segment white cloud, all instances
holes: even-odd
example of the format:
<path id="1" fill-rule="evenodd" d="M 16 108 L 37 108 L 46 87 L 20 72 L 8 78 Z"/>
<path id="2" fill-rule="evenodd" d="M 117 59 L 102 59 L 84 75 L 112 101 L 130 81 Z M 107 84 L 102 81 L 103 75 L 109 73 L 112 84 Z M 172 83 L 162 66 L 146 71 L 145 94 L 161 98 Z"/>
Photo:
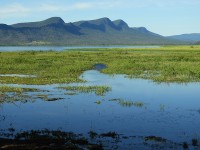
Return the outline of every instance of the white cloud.
<path id="1" fill-rule="evenodd" d="M 1 18 L 12 17 L 17 17 L 26 16 L 29 11 L 30 13 L 30 9 L 25 7 L 26 6 L 20 5 L 22 4 L 14 3 L 16 4 L 12 4 L 2 7 L 1 5 L 0 10 L 0 16 Z"/>
<path id="2" fill-rule="evenodd" d="M 47 12 L 51 11 L 49 12 L 54 11 L 59 11 L 63 9 L 63 7 L 61 6 L 59 6 L 51 4 L 43 4 L 37 9 L 40 11 L 47 11 Z"/>
<path id="3" fill-rule="evenodd" d="M 44 3 L 44 1 L 37 2 L 35 3 L 31 6 L 27 4 L 26 5 L 18 3 L 9 4 L 4 6 L 0 6 L 0 17 L 3 18 L 10 18 L 21 17 L 30 16 L 35 13 L 60 13 L 72 11 L 89 10 L 103 10 L 108 9 L 106 10 L 117 9 L 122 9 L 127 10 L 125 9 L 144 8 L 152 8 L 156 7 L 158 8 L 167 9 L 173 7 L 195 6 L 196 6 L 200 5 L 200 0 L 148 0 L 100 0 L 102 1 L 96 0 L 87 0 L 81 1 L 83 0 L 78 0 L 75 2 L 70 3 L 67 1 L 63 3 L 59 3 L 55 1 L 54 2 L 52 1 L 48 3 Z"/>
<path id="4" fill-rule="evenodd" d="M 50 12 L 61 11 L 59 12 L 66 11 L 72 11 L 95 9 L 109 9 L 113 7 L 120 6 L 121 6 L 122 2 L 121 4 L 120 0 L 112 0 L 108 2 L 109 1 L 106 1 L 102 0 L 101 2 L 97 1 L 89 2 L 78 2 L 67 5 L 68 4 L 63 5 L 65 4 L 61 5 L 56 3 L 54 4 L 55 3 L 49 4 L 43 4 L 39 7 L 38 8 L 39 11 Z"/>
<path id="5" fill-rule="evenodd" d="M 43 12 L 58 12 L 78 10 L 88 9 L 92 7 L 93 6 L 89 3 L 75 3 L 70 5 L 66 5 L 50 4 L 42 4 L 39 8 L 38 6 L 38 11 Z"/>
<path id="6" fill-rule="evenodd" d="M 91 3 L 75 3 L 75 4 L 71 6 L 71 8 L 72 10 L 77 9 L 89 9 L 93 7 L 93 4 Z"/>
<path id="7" fill-rule="evenodd" d="M 101 0 L 101 2 L 95 1 L 94 0 L 93 5 L 96 5 L 98 9 L 99 8 L 118 8 L 138 8 L 155 7 L 161 8 L 166 7 L 180 7 L 193 6 L 200 5 L 200 0 L 108 0 Z"/>
<path id="8" fill-rule="evenodd" d="M 200 1 L 198 0 L 146 0 L 146 2 L 143 1 L 144 6 L 143 4 L 143 6 L 147 7 L 151 6 L 162 7 L 178 7 L 176 8 L 180 7 L 191 6 L 195 6 L 199 4 L 200 4 Z M 136 0 L 133 2 L 140 4 L 138 3 L 142 3 L 140 0 L 140 2 Z"/>

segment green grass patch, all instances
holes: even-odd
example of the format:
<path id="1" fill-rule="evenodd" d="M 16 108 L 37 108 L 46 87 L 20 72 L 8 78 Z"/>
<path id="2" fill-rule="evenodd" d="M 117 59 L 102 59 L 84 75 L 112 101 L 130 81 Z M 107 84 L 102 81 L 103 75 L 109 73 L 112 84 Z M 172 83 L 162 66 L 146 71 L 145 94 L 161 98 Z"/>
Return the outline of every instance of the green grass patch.
<path id="1" fill-rule="evenodd" d="M 112 90 L 111 89 L 111 88 L 107 86 L 68 86 L 64 87 L 59 87 L 68 91 L 71 91 L 83 93 L 90 93 L 94 92 L 96 95 L 100 96 L 104 96 L 105 94 L 106 93 Z"/>
<path id="2" fill-rule="evenodd" d="M 10 74 L 34 75 L 37 77 L 31 78 L 26 78 L 6 76 L 0 76 L 0 84 L 45 84 L 62 83 L 85 82 L 78 77 L 85 71 L 93 68 L 93 65 L 99 63 L 104 64 L 108 67 L 101 72 L 109 74 L 125 74 L 132 78 L 139 78 L 150 79 L 157 82 L 200 82 L 200 46 L 164 46 L 159 48 L 132 48 L 122 49 L 118 48 L 114 49 L 91 49 L 88 51 L 80 52 L 83 50 L 75 51 L 70 51 L 56 52 L 52 51 L 44 52 L 1 52 L 0 55 L 0 75 Z"/>

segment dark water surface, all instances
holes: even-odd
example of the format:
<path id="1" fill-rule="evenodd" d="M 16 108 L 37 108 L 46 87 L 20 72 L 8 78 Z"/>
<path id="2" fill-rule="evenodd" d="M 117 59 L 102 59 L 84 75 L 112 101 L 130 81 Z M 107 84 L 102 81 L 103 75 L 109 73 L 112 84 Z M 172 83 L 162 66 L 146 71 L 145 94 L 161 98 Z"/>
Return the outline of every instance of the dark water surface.
<path id="1" fill-rule="evenodd" d="M 51 50 L 55 51 L 59 51 L 75 49 L 86 49 L 103 48 L 158 48 L 161 46 L 125 46 L 121 45 L 123 46 L 0 46 L 0 52 L 13 51 L 33 51 L 31 50 L 36 51 L 51 51 Z"/>
<path id="2" fill-rule="evenodd" d="M 47 92 L 26 93 L 26 95 L 31 95 L 33 102 L 21 103 L 23 102 L 7 103 L 0 103 L 0 129 L 14 128 L 18 131 L 23 130 L 39 130 L 44 129 L 69 131 L 86 134 L 91 130 L 100 133 L 112 131 L 127 136 L 155 136 L 164 138 L 174 142 L 181 143 L 185 141 L 191 143 L 192 139 L 200 140 L 200 95 L 199 91 L 200 87 L 200 83 L 176 84 L 168 84 L 164 83 L 160 84 L 155 83 L 149 80 L 137 79 L 129 79 L 122 75 L 105 75 L 96 70 L 91 70 L 83 73 L 80 78 L 88 81 L 85 83 L 71 85 L 104 85 L 109 86 L 113 89 L 104 96 L 98 96 L 93 93 L 78 93 L 75 95 L 67 95 L 65 90 L 56 88 L 65 85 L 58 85 L 60 84 L 35 86 L 29 85 L 11 85 L 14 86 L 35 87 L 46 91 Z M 130 106 L 130 107 L 121 105 L 118 101 L 112 99 L 121 99 L 136 102 L 140 102 L 144 104 L 142 107 Z M 52 98 L 64 98 L 57 101 L 45 101 L 37 97 L 38 94 L 46 94 Z M 101 100 L 100 104 L 94 103 Z"/>

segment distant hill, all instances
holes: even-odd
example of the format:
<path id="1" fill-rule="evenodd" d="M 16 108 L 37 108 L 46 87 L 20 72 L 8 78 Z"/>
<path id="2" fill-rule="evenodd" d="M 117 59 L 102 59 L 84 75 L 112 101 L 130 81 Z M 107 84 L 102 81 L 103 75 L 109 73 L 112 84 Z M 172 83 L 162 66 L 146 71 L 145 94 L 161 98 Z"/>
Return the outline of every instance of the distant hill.
<path id="1" fill-rule="evenodd" d="M 108 18 L 102 18 L 94 20 L 81 21 L 70 23 L 65 23 L 61 18 L 57 17 L 53 17 L 46 20 L 38 22 L 33 22 L 13 24 L 13 25 L 0 24 L 0 45 L 123 45 L 146 44 L 180 44 L 184 42 L 179 42 L 175 40 L 168 38 L 162 36 L 149 31 L 143 27 L 135 28 L 137 27 L 129 27 L 127 23 L 122 20 L 118 20 L 112 21 Z"/>
<path id="2" fill-rule="evenodd" d="M 195 42 L 195 44 L 200 45 L 200 41 L 196 41 L 198 42 Z"/>
<path id="3" fill-rule="evenodd" d="M 169 38 L 177 40 L 184 41 L 195 42 L 200 41 L 200 33 L 193 33 L 191 34 L 184 34 L 180 35 L 168 36 L 168 38 Z"/>

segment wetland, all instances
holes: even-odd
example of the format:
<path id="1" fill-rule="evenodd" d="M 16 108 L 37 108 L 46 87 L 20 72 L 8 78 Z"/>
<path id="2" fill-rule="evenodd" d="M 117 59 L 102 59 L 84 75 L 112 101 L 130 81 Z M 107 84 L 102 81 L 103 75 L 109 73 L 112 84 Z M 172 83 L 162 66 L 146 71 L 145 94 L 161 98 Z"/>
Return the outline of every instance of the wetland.
<path id="1" fill-rule="evenodd" d="M 0 143 L 1 148 L 18 148 L 24 145 L 24 149 L 41 147 L 46 148 L 91 149 L 199 149 L 200 135 L 200 97 L 199 93 L 200 85 L 200 46 L 164 46 L 153 48 L 133 48 L 95 49 L 92 51 L 87 49 L 83 50 L 55 51 L 36 51 L 2 52 L 0 54 Z M 39 142 L 43 140 L 43 144 Z"/>

